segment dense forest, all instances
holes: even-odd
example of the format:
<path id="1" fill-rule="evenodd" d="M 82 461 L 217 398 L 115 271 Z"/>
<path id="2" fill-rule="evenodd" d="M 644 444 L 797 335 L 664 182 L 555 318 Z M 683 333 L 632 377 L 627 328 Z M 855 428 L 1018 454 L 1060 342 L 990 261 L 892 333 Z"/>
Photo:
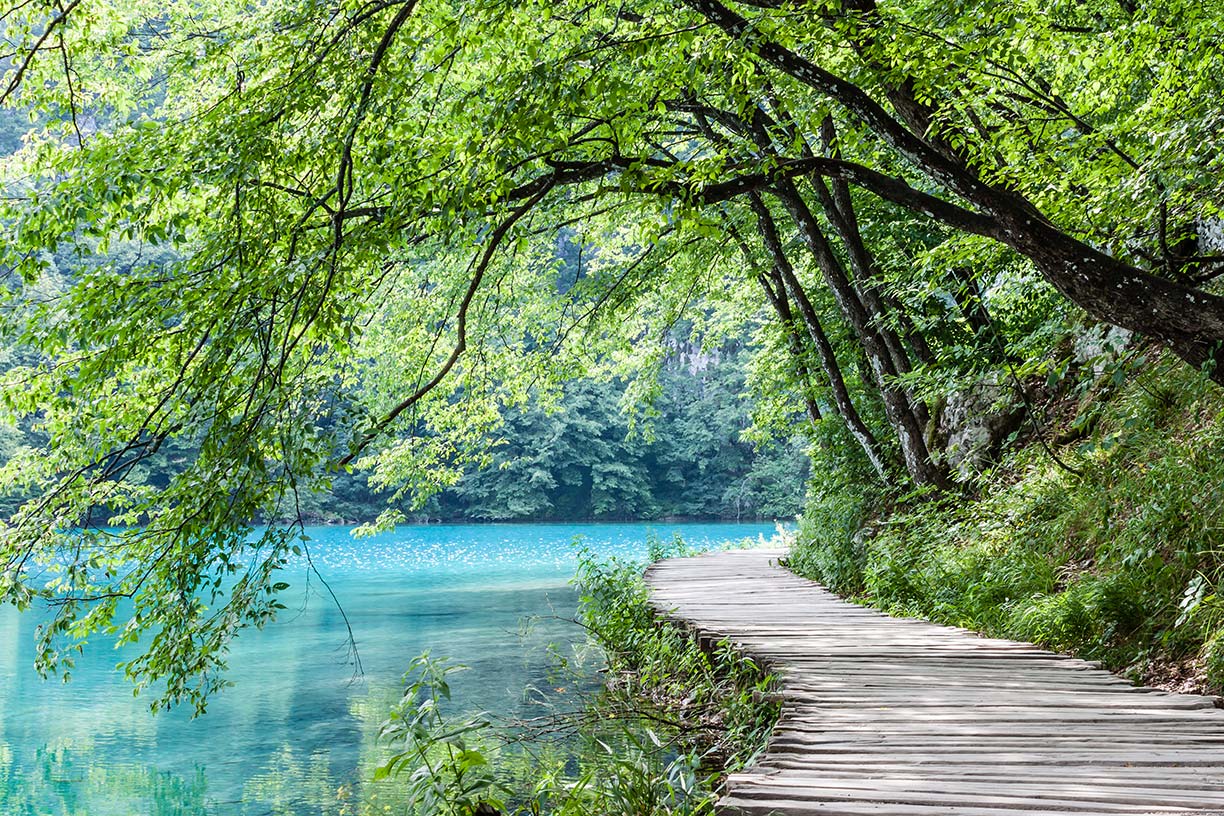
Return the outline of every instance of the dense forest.
<path id="1" fill-rule="evenodd" d="M 695 373 L 680 365 L 663 373 L 656 417 L 642 420 L 650 429 L 631 429 L 629 418 L 619 409 L 623 395 L 614 385 L 585 381 L 567 388 L 554 413 L 535 406 L 507 418 L 502 443 L 493 452 L 488 463 L 467 469 L 456 485 L 432 497 L 422 509 L 435 517 L 492 520 L 648 519 L 652 518 L 793 519 L 802 508 L 808 464 L 805 439 L 799 434 L 786 441 L 765 440 L 758 446 L 742 437 L 752 422 L 738 357 L 732 356 Z"/>
<path id="2" fill-rule="evenodd" d="M 748 377 L 752 354 L 750 335 L 730 339 L 708 351 L 688 341 L 678 330 L 660 365 L 657 392 L 649 400 L 629 402 L 623 379 L 590 376 L 567 382 L 553 394 L 529 393 L 524 404 L 506 410 L 500 426 L 484 440 L 486 449 L 453 474 L 453 484 L 417 496 L 370 484 L 366 471 L 339 471 L 324 488 L 300 495 L 292 514 L 278 519 L 311 523 L 368 523 L 390 510 L 413 522 L 462 521 L 556 521 L 676 518 L 703 519 L 794 519 L 802 508 L 808 461 L 801 413 L 757 429 Z M 163 490 L 199 452 L 200 436 L 185 433 L 171 439 L 133 470 L 127 481 Z M 121 244 L 102 254 L 61 254 L 53 257 L 55 283 L 49 290 L 57 296 L 100 267 L 131 269 L 139 254 L 131 245 Z M 48 443 L 35 418 L 0 428 L 0 465 Z M 580 250 L 567 231 L 557 237 L 557 286 L 563 289 L 575 283 Z M 0 352 L 0 372 L 17 366 L 34 367 L 47 362 L 35 349 L 16 344 Z M 31 496 L 20 488 L 0 497 L 0 513 L 12 514 Z M 20 146 L 20 118 L 12 117 L 12 152 Z M 156 262 L 167 267 L 179 259 L 162 251 Z"/>
<path id="3" fill-rule="evenodd" d="M 3 136 L 19 148 L 1 164 L 5 346 L 20 354 L 5 374 L 3 410 L 11 426 L 39 436 L 0 468 L 3 489 L 24 498 L 3 527 L 4 599 L 20 604 L 47 597 L 59 604 L 38 659 L 50 670 L 73 639 L 109 627 L 157 633 L 127 668 L 139 683 L 166 680 L 166 699 L 198 701 L 214 689 L 227 638 L 276 614 L 275 578 L 319 495 L 356 507 L 365 484 L 390 496 L 381 525 L 409 516 L 498 518 L 790 514 L 799 493 L 782 490 L 812 460 L 796 568 L 881 606 L 1096 653 L 1134 673 L 1221 678 L 1220 658 L 1219 387 L 1224 380 L 1222 68 L 1220 3 L 758 2 L 475 3 L 387 0 L 310 4 L 183 0 L 155 9 L 128 0 L 29 1 L 0 19 L 6 43 L 0 101 L 13 111 Z M 148 464 L 175 447 L 184 454 L 168 479 L 147 481 Z M 702 376 L 678 371 L 683 349 L 718 359 Z M 738 398 L 753 393 L 750 421 Z"/>
<path id="4" fill-rule="evenodd" d="M 572 382 L 546 405 L 534 400 L 508 413 L 502 426 L 488 441 L 489 453 L 465 465 L 453 484 L 420 500 L 371 486 L 366 472 L 337 473 L 328 488 L 302 497 L 293 517 L 307 523 L 368 523 L 392 507 L 409 522 L 641 520 L 650 519 L 793 519 L 801 512 L 809 463 L 805 437 L 750 439 L 753 424 L 751 403 L 745 389 L 744 352 L 733 348 L 724 355 L 696 354 L 703 367 L 695 370 L 679 356 L 663 368 L 660 393 L 649 416 L 636 417 L 623 409 L 624 386 L 614 381 L 588 379 Z M 197 452 L 191 440 L 171 442 L 133 473 L 132 479 L 155 488 L 164 487 Z M 41 443 L 40 433 L 30 429 L 0 428 L 0 464 Z M 29 496 L 17 491 L 0 498 L 0 512 L 14 513 Z"/>

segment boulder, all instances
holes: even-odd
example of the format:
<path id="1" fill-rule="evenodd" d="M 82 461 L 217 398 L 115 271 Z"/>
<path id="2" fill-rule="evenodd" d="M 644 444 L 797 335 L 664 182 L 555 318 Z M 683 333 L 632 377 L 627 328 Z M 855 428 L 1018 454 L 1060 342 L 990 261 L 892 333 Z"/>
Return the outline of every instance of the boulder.
<path id="1" fill-rule="evenodd" d="M 1090 366 L 1093 374 L 1093 378 L 1099 378 L 1104 372 L 1108 362 L 1117 358 L 1129 343 L 1133 335 L 1129 330 L 1108 324 L 1098 323 L 1090 326 L 1082 332 L 1076 334 L 1072 344 L 1072 354 L 1076 363 L 1082 366 Z"/>
<path id="2" fill-rule="evenodd" d="M 956 479 L 965 482 L 983 470 L 995 459 L 1003 442 L 1019 425 L 1024 415 L 1024 405 L 1005 374 L 992 373 L 969 388 L 949 394 L 938 416 L 939 438 L 943 440 L 943 458 Z"/>

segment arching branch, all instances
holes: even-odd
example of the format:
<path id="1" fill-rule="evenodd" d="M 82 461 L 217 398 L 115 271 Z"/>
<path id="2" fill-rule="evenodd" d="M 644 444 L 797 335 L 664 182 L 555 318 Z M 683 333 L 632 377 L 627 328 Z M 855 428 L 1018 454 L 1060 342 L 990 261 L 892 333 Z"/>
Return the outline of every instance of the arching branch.
<path id="1" fill-rule="evenodd" d="M 56 30 L 64 26 L 70 15 L 80 4 L 82 0 L 72 0 L 58 12 L 59 13 L 48 22 L 39 38 L 21 58 L 16 67 L 7 86 L 0 94 L 0 105 L 5 104 L 18 89 L 38 53 L 43 50 Z"/>
<path id="2" fill-rule="evenodd" d="M 449 355 L 430 380 L 419 387 L 390 410 L 337 463 L 342 467 L 349 464 L 376 439 L 402 414 L 417 403 L 442 383 L 467 349 L 467 326 L 468 312 L 490 264 L 513 225 L 536 206 L 556 184 L 548 177 L 544 177 L 544 182 L 534 194 L 504 218 L 492 232 L 485 248 L 474 265 L 469 284 L 459 305 L 456 316 L 456 340 Z"/>

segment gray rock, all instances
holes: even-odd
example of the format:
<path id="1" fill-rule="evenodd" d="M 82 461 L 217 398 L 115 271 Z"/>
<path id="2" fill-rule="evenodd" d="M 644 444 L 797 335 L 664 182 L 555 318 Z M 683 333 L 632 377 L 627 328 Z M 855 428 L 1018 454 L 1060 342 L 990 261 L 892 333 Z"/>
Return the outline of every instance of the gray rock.
<path id="1" fill-rule="evenodd" d="M 1124 350 L 1131 340 L 1133 333 L 1123 328 L 1106 324 L 1093 324 L 1084 331 L 1076 335 L 1071 349 L 1075 360 L 1079 365 L 1091 365 L 1094 377 L 1100 377 L 1104 371 L 1108 361 L 1115 358 Z"/>
<path id="2" fill-rule="evenodd" d="M 1224 218 L 1214 217 L 1200 220 L 1197 225 L 1199 250 L 1201 254 L 1224 254 Z"/>
<path id="3" fill-rule="evenodd" d="M 944 458 L 957 481 L 966 481 L 982 471 L 993 461 L 1004 439 L 1017 428 L 1024 414 L 1023 404 L 1005 375 L 991 374 L 969 388 L 949 395 L 939 416 L 939 437 L 944 440 Z"/>

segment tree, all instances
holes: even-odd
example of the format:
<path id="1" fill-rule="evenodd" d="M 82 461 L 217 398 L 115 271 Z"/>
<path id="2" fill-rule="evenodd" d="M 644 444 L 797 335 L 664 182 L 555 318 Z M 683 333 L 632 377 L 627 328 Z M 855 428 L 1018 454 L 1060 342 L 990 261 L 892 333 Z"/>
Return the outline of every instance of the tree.
<path id="1" fill-rule="evenodd" d="M 1224 383 L 1224 373 L 1214 373 L 1224 344 L 1224 299 L 1186 280 L 1158 274 L 1101 251 L 1056 225 L 1024 191 L 1024 175 L 1013 172 L 1004 152 L 1018 150 L 1005 136 L 1035 137 L 1024 116 L 1036 109 L 1092 137 L 1098 130 L 1075 113 L 1023 53 L 997 45 L 968 47 L 921 27 L 930 8 L 918 12 L 919 26 L 866 0 L 809 15 L 817 25 L 827 25 L 856 52 L 874 84 L 878 82 L 893 109 L 892 114 L 862 87 L 801 56 L 765 32 L 767 20 L 750 21 L 716 0 L 693 0 L 689 5 L 761 61 L 787 77 L 839 105 L 878 140 L 972 209 L 921 203 L 924 197 L 836 159 L 813 162 L 812 171 L 854 181 L 867 189 L 964 230 L 990 236 L 1030 258 L 1057 289 L 1098 318 L 1158 339 L 1193 366 L 1210 365 L 1214 377 Z M 1204 29 L 1189 31 L 1191 64 L 1178 63 L 1200 82 L 1215 82 L 1201 71 L 1216 67 L 1210 33 Z M 1161 222 L 1155 234 L 1161 254 L 1152 255 L 1165 273 L 1201 262 L 1170 247 L 1166 200 L 1160 202 Z M 1011 36 L 1034 21 L 1026 7 L 1020 13 L 992 16 L 984 26 L 992 36 Z M 1142 173 L 1142 165 L 1115 141 L 1097 136 L 1090 149 L 1112 151 L 1132 172 Z M 1145 20 L 1123 8 L 1129 19 L 1097 19 L 1097 24 L 1117 34 L 1128 25 L 1142 33 Z M 938 75 L 913 76 L 909 69 L 925 56 L 944 70 Z M 1219 191 L 1217 184 L 1205 190 L 1186 184 L 1187 205 Z M 1050 150 L 1040 143 L 1019 147 L 1048 162 Z M 1009 88 L 983 88 L 982 77 L 996 79 L 1002 71 Z M 943 47 L 932 53 L 922 41 L 928 37 Z M 1102 175 L 1093 167 L 1093 175 L 1118 176 L 1117 167 Z M 1159 40 L 1140 43 L 1147 47 L 1158 46 Z M 1054 47 L 1053 37 L 1040 45 Z M 1168 195 L 1158 180 L 1158 193 Z"/>
<path id="2" fill-rule="evenodd" d="M 630 438 L 625 422 L 618 420 L 618 396 L 612 384 L 581 381 L 570 386 L 554 407 L 533 405 L 520 416 L 508 417 L 506 444 L 493 452 L 491 467 L 477 469 L 456 485 L 453 492 L 467 503 L 467 513 L 472 517 L 493 520 L 524 518 L 582 519 L 596 517 L 653 516 L 654 508 L 641 438 Z"/>
<path id="3" fill-rule="evenodd" d="M 1035 2 L 948 9 L 945 3 L 723 3 L 713 0 L 581 4 L 380 0 L 332 5 L 185 0 L 153 10 L 126 0 L 37 1 L 21 5 L 2 22 L 16 55 L 0 83 L 0 101 L 35 109 L 46 123 L 20 154 L 5 161 L 5 333 L 45 361 L 9 371 L 3 407 L 14 420 L 38 423 L 49 443 L 9 464 L 5 481 L 38 494 L 9 519 L 0 548 L 6 598 L 23 604 L 40 595 L 60 604 L 40 664 L 55 667 L 63 640 L 108 627 L 156 633 L 128 670 L 142 682 L 166 678 L 168 698 L 200 700 L 216 686 L 228 637 L 275 614 L 276 574 L 295 546 L 295 530 L 269 526 L 251 544 L 252 519 L 292 516 L 302 494 L 326 487 L 337 468 L 366 467 L 375 482 L 422 495 L 453 484 L 507 409 L 603 360 L 636 374 L 658 369 L 669 330 L 686 314 L 728 323 L 774 309 L 808 417 L 838 416 L 889 480 L 894 443 L 912 483 L 947 488 L 946 470 L 929 442 L 933 409 L 917 380 L 940 360 L 939 338 L 964 319 L 986 325 L 985 311 L 924 306 L 887 287 L 885 271 L 911 260 L 889 252 L 889 236 L 923 218 L 952 268 L 973 267 L 984 236 L 1007 247 L 1089 314 L 1153 337 L 1219 381 L 1224 303 L 1211 287 L 1221 261 L 1196 247 L 1195 232 L 1220 198 L 1217 115 L 1210 102 L 1219 96 L 1218 4 L 1135 7 L 1101 1 L 1053 11 Z M 178 261 L 93 268 L 53 302 L 35 296 L 51 250 L 91 255 L 117 240 L 172 248 Z M 128 476 L 172 439 L 195 440 L 199 452 L 166 486 L 139 485 Z M 559 287 L 554 247 L 559 228 L 577 230 L 591 253 L 570 286 Z M 93 529 L 103 521 L 141 526 L 118 535 Z M 63 570 L 52 588 L 39 583 L 42 568 Z"/>

